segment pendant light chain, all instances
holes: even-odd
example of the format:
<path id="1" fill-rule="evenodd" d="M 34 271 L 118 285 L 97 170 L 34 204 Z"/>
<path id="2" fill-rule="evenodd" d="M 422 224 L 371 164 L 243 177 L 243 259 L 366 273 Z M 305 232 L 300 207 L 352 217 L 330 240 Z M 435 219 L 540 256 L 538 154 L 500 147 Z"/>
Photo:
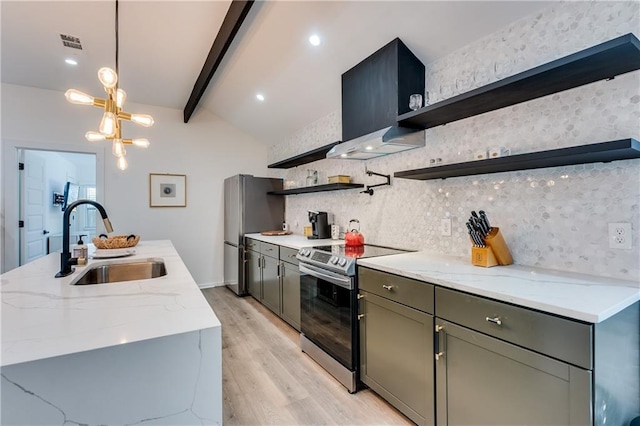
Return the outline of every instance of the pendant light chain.
<path id="1" fill-rule="evenodd" d="M 116 0 L 115 5 L 115 71 L 117 75 L 121 75 L 119 73 L 119 15 L 118 10 L 119 6 L 119 2 L 120 1 Z"/>

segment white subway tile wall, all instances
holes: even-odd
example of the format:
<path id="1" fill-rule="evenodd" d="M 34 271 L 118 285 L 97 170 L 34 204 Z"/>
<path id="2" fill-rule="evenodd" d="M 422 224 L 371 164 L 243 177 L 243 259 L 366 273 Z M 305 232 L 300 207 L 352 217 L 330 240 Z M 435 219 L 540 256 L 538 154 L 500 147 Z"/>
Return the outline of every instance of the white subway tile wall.
<path id="1" fill-rule="evenodd" d="M 367 243 L 470 257 L 470 246 L 465 225 L 471 210 L 485 210 L 494 226 L 500 226 L 517 264 L 571 271 L 638 281 L 640 277 L 640 160 L 627 160 L 604 164 L 600 163 L 425 181 L 392 179 L 392 186 L 376 188 L 373 197 L 353 190 L 287 196 L 286 217 L 294 232 L 300 233 L 307 222 L 307 209 L 332 212 L 336 222 L 344 229 L 351 218 L 358 218 Z M 366 161 L 348 160 L 322 160 L 287 170 L 273 170 L 272 174 L 303 186 L 308 169 L 319 170 L 319 183 L 325 183 L 330 175 L 351 175 L 352 181 L 371 185 L 384 182 L 383 178 L 365 175 L 365 167 L 379 173 L 392 174 L 396 171 L 427 167 L 430 159 L 442 158 L 442 164 L 471 161 L 477 152 L 505 146 L 516 154 L 632 137 L 640 140 L 640 70 L 608 80 L 599 82 L 427 130 L 425 147 Z M 427 66 L 426 79 L 431 102 L 443 99 L 542 64 L 630 32 L 637 36 L 640 25 L 640 2 L 569 2 L 552 6 L 473 43 Z M 336 111 L 302 129 L 282 144 L 271 146 L 268 161 L 274 162 L 341 139 L 341 114 Z M 633 231 L 633 250 L 609 250 L 607 235 L 609 222 L 631 222 Z M 440 236 L 441 218 L 452 218 L 451 237 Z"/>

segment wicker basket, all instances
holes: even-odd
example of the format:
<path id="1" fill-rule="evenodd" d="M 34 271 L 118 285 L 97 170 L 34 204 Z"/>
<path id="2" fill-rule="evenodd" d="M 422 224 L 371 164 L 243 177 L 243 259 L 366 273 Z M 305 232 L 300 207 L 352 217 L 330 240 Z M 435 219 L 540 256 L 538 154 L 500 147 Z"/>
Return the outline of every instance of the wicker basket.
<path id="1" fill-rule="evenodd" d="M 117 235 L 106 238 L 102 237 L 93 237 L 93 242 L 94 246 L 98 249 L 116 249 L 132 247 L 136 246 L 140 239 L 140 235 Z"/>

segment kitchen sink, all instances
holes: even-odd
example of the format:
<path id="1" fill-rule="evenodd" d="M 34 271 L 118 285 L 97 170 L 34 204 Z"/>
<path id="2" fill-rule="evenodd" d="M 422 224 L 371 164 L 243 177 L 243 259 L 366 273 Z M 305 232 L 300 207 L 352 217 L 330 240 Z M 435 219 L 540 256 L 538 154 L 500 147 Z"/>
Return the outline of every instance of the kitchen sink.
<path id="1" fill-rule="evenodd" d="M 167 275 L 164 260 L 155 258 L 149 258 L 144 260 L 138 260 L 127 262 L 121 262 L 98 265 L 89 268 L 81 275 L 72 281 L 70 285 L 83 285 L 102 284 L 119 282 L 137 280 L 142 280 L 156 278 Z"/>

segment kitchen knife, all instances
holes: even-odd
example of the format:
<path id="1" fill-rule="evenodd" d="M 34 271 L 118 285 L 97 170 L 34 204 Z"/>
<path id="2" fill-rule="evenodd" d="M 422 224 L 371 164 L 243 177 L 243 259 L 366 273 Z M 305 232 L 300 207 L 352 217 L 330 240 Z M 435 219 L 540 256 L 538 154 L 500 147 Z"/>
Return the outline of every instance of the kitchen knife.
<path id="1" fill-rule="evenodd" d="M 476 231 L 475 230 L 473 234 L 475 238 L 473 239 L 476 241 L 476 245 L 479 247 L 485 247 L 483 237 Z"/>
<path id="2" fill-rule="evenodd" d="M 490 232 L 492 228 L 488 219 L 485 212 L 481 210 L 479 213 L 480 217 L 484 224 L 487 229 L 488 232 Z"/>
<path id="3" fill-rule="evenodd" d="M 470 222 L 466 222 L 466 225 L 468 229 L 468 232 L 472 241 L 475 244 L 473 245 L 477 245 L 477 240 L 475 235 L 475 231 L 474 231 Z"/>
<path id="4" fill-rule="evenodd" d="M 473 229 L 480 235 L 484 238 L 487 234 L 484 229 L 479 218 L 473 217 L 473 215 L 470 219 Z"/>
<path id="5" fill-rule="evenodd" d="M 470 212 L 475 219 L 478 227 L 483 237 L 487 236 L 490 230 L 490 229 L 486 224 L 482 218 L 482 216 L 479 217 L 475 211 Z"/>

